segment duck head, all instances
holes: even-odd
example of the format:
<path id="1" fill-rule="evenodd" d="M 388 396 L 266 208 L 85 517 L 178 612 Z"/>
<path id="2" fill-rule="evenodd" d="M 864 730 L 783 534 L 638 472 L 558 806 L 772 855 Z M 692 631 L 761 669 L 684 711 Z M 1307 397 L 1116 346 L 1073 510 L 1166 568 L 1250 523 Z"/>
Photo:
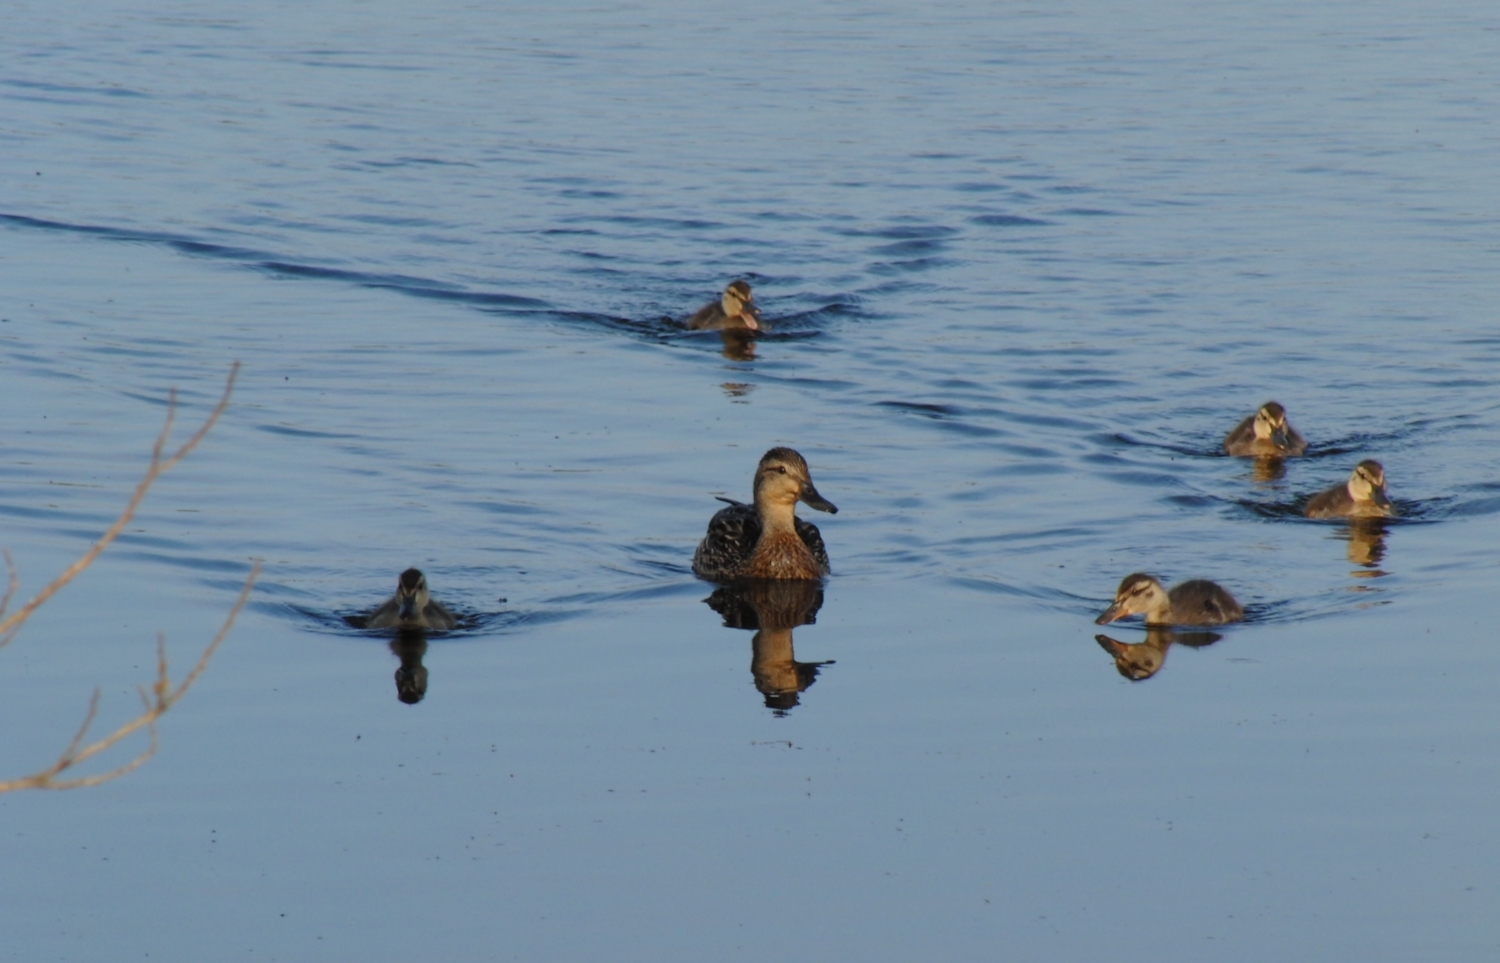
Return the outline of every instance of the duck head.
<path id="1" fill-rule="evenodd" d="M 1257 438 L 1264 441 L 1269 441 L 1279 449 L 1287 449 L 1290 445 L 1285 408 L 1276 401 L 1268 401 L 1258 410 L 1254 423 L 1254 431 Z"/>
<path id="2" fill-rule="evenodd" d="M 1392 504 L 1386 493 L 1383 467 L 1378 461 L 1368 459 L 1359 463 L 1352 472 L 1347 485 L 1351 497 L 1357 502 L 1369 502 L 1374 504 L 1387 514 L 1392 510 Z"/>
<path id="3" fill-rule="evenodd" d="M 755 500 L 758 505 L 791 507 L 799 500 L 816 510 L 837 514 L 838 508 L 820 495 L 812 483 L 806 461 L 797 451 L 784 447 L 770 449 L 763 457 L 757 468 L 754 481 Z"/>
<path id="4" fill-rule="evenodd" d="M 727 319 L 731 321 L 738 319 L 748 330 L 759 330 L 758 309 L 755 305 L 749 284 L 742 280 L 735 280 L 727 286 L 721 298 L 721 307 Z"/>
<path id="5" fill-rule="evenodd" d="M 424 575 L 420 570 L 409 568 L 399 576 L 396 598 L 398 605 L 398 617 L 403 622 L 417 621 L 430 601 L 430 597 Z"/>
<path id="6" fill-rule="evenodd" d="M 1111 605 L 1096 619 L 1096 623 L 1101 625 L 1136 614 L 1146 614 L 1149 622 L 1152 613 L 1170 608 L 1170 601 L 1165 589 L 1157 579 L 1144 573 L 1134 573 L 1122 580 Z"/>

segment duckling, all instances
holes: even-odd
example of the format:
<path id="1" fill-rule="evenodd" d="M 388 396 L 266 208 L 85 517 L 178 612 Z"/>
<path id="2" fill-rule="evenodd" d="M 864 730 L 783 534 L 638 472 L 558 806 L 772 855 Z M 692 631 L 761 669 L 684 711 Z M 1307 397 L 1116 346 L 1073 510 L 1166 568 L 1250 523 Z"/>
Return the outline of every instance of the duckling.
<path id="1" fill-rule="evenodd" d="M 1096 624 L 1104 624 L 1135 614 L 1144 614 L 1146 625 L 1213 625 L 1242 620 L 1244 609 L 1224 588 L 1209 580 L 1189 580 L 1167 591 L 1157 579 L 1144 573 L 1134 573 L 1122 580 L 1112 605 L 1096 619 Z"/>
<path id="2" fill-rule="evenodd" d="M 695 330 L 744 330 L 761 331 L 758 309 L 755 305 L 749 284 L 742 280 L 735 280 L 726 287 L 719 301 L 707 304 L 697 311 L 687 322 L 687 328 Z"/>
<path id="3" fill-rule="evenodd" d="M 693 558 L 693 571 L 701 578 L 715 582 L 749 578 L 788 579 L 820 579 L 831 570 L 819 528 L 794 516 L 798 499 L 817 510 L 835 514 L 838 508 L 819 494 L 811 481 L 806 459 L 793 449 L 777 446 L 763 456 L 754 474 L 754 506 L 721 497 L 728 505 L 713 516 Z"/>
<path id="4" fill-rule="evenodd" d="M 1305 439 L 1287 422 L 1285 410 L 1278 402 L 1268 401 L 1253 415 L 1246 418 L 1227 435 L 1223 444 L 1225 451 L 1232 456 L 1259 456 L 1282 457 L 1303 455 L 1307 446 Z"/>
<path id="5" fill-rule="evenodd" d="M 1378 461 L 1367 459 L 1356 466 L 1347 482 L 1312 496 L 1305 506 L 1304 515 L 1309 518 L 1356 517 L 1381 517 L 1393 515 L 1394 509 L 1386 493 L 1383 467 Z"/>
<path id="6" fill-rule="evenodd" d="M 457 623 L 456 618 L 443 606 L 430 598 L 425 576 L 420 570 L 409 568 L 400 575 L 396 594 L 380 606 L 369 618 L 366 624 L 367 628 L 396 628 L 406 630 L 430 629 L 443 630 L 452 629 Z"/>

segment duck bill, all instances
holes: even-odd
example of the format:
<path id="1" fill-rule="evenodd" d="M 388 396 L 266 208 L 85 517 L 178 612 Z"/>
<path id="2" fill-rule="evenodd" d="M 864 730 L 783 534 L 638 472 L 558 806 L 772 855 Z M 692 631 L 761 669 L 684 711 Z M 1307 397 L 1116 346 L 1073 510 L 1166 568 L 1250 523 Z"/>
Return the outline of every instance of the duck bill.
<path id="1" fill-rule="evenodd" d="M 1117 601 L 1109 606 L 1101 615 L 1096 618 L 1096 625 L 1103 625 L 1112 622 L 1121 617 L 1120 611 L 1122 607 L 1121 603 Z"/>
<path id="2" fill-rule="evenodd" d="M 1270 439 L 1274 446 L 1281 450 L 1287 450 L 1290 446 L 1289 437 L 1284 429 L 1272 431 Z"/>
<path id="3" fill-rule="evenodd" d="M 1383 488 L 1376 488 L 1372 490 L 1372 501 L 1384 511 L 1390 512 L 1394 506 Z"/>
<path id="4" fill-rule="evenodd" d="M 836 514 L 838 510 L 836 506 L 821 496 L 810 482 L 803 485 L 799 498 L 811 508 L 832 514 Z"/>
<path id="5" fill-rule="evenodd" d="M 406 597 L 401 600 L 398 609 L 398 618 L 402 621 L 414 621 L 417 616 L 416 606 L 414 597 Z"/>
<path id="6" fill-rule="evenodd" d="M 754 331 L 761 331 L 757 316 L 758 312 L 753 308 L 747 308 L 741 312 L 740 317 L 748 329 Z"/>

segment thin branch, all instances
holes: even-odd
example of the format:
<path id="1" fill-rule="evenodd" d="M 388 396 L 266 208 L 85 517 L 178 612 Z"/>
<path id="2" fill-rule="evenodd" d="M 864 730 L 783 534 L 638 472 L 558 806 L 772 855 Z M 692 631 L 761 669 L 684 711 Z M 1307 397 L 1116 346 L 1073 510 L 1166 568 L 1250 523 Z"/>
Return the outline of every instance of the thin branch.
<path id="1" fill-rule="evenodd" d="M 89 566 L 121 533 L 132 519 L 148 490 L 159 476 L 174 466 L 199 444 L 227 408 L 240 365 L 235 362 L 228 377 L 222 397 L 201 427 L 176 450 L 163 459 L 162 452 L 169 437 L 175 416 L 176 400 L 175 388 L 170 394 L 167 414 L 163 428 L 156 440 L 148 469 L 122 513 L 90 549 L 12 615 L 0 622 L 0 647 L 7 645 L 30 615 L 53 595 Z"/>
<path id="2" fill-rule="evenodd" d="M 142 712 L 97 740 L 85 742 L 96 720 L 101 692 L 94 691 L 83 720 L 75 735 L 53 764 L 31 775 L 0 782 L 0 794 L 21 789 L 69 789 L 96 785 L 119 777 L 141 766 L 155 754 L 158 746 L 157 721 L 194 685 L 225 638 L 248 599 L 261 567 L 256 561 L 224 623 L 180 684 L 173 688 L 169 675 L 164 639 L 158 638 L 157 675 L 149 693 L 141 687 Z M 201 427 L 172 453 L 162 456 L 175 419 L 176 399 L 175 389 L 170 396 L 164 426 L 156 439 L 147 471 L 121 514 L 105 533 L 78 559 L 14 614 L 0 622 L 0 648 L 9 642 L 34 611 L 91 564 L 126 528 L 154 481 L 196 447 L 227 408 L 240 366 L 235 362 L 226 381 L 224 393 Z M 113 747 L 144 728 L 148 733 L 148 745 L 131 760 L 104 772 L 67 779 L 56 778 Z M 18 573 L 8 552 L 3 552 L 9 575 L 8 587 L 0 601 L 0 615 L 4 614 L 18 586 Z"/>
<path id="3" fill-rule="evenodd" d="M 0 553 L 4 558 L 8 574 L 8 585 L 3 597 L 0 597 L 0 616 L 4 615 L 11 599 L 19 586 L 19 578 L 18 571 L 8 550 L 9 549 L 0 549 Z"/>
<path id="4" fill-rule="evenodd" d="M 98 689 L 93 693 L 83 723 L 67 747 L 50 766 L 26 777 L 0 782 L 0 794 L 23 789 L 44 789 L 63 790 L 97 785 L 127 774 L 146 762 L 155 754 L 158 744 L 157 721 L 182 698 L 198 679 L 229 632 L 249 597 L 260 570 L 260 563 L 256 562 L 220 629 L 201 654 L 196 664 L 175 688 L 171 684 L 163 640 L 158 641 L 158 671 L 149 698 L 142 688 L 143 711 L 108 734 L 84 746 L 84 741 L 95 720 L 100 698 Z M 149 730 L 148 746 L 129 761 L 108 771 L 77 778 L 58 780 L 57 776 L 110 749 L 143 728 Z"/>

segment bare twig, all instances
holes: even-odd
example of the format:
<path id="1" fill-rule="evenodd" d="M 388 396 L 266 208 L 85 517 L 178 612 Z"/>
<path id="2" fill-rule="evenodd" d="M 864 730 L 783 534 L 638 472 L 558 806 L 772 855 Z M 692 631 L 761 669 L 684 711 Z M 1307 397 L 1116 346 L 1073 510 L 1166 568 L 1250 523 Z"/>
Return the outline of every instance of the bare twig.
<path id="1" fill-rule="evenodd" d="M 122 776 L 148 761 L 158 748 L 156 721 L 188 691 L 201 675 L 247 601 L 260 570 L 258 561 L 252 568 L 237 599 L 217 634 L 203 651 L 195 665 L 175 688 L 171 685 L 163 638 L 158 640 L 157 676 L 149 692 L 141 687 L 142 712 L 96 741 L 84 743 L 97 715 L 101 692 L 94 691 L 83 721 L 75 735 L 53 764 L 28 776 L 0 782 L 0 794 L 21 789 L 70 789 L 96 785 Z M 32 613 L 87 567 L 118 537 L 135 513 L 153 482 L 199 444 L 227 407 L 240 365 L 233 365 L 221 399 L 200 428 L 175 451 L 163 458 L 163 451 L 174 421 L 176 400 L 175 391 L 171 395 L 164 426 L 156 441 L 148 469 L 122 513 L 90 549 L 14 614 L 0 622 L 0 648 L 9 642 Z M 148 745 L 132 759 L 106 772 L 65 779 L 56 778 L 113 747 L 143 728 L 148 732 Z M 18 574 L 8 552 L 3 552 L 9 576 L 7 589 L 0 599 L 0 617 L 4 613 L 18 585 Z"/>
<path id="2" fill-rule="evenodd" d="M 4 596 L 0 598 L 0 616 L 4 615 L 11 599 L 19 586 L 19 575 L 8 549 L 0 549 L 0 554 L 3 554 L 8 574 L 8 583 Z"/>
<path id="3" fill-rule="evenodd" d="M 222 397 L 201 427 L 176 450 L 163 459 L 162 453 L 175 419 L 176 395 L 175 389 L 171 392 L 164 426 L 155 443 L 148 469 L 122 513 L 90 549 L 12 615 L 0 622 L 0 648 L 10 643 L 19 628 L 33 612 L 90 565 L 121 533 L 133 517 L 148 490 L 159 476 L 174 466 L 199 444 L 227 408 L 239 368 L 238 361 L 231 368 Z M 15 576 L 12 568 L 13 585 Z"/>
<path id="4" fill-rule="evenodd" d="M 156 721 L 183 697 L 202 674 L 210 660 L 227 635 L 249 596 L 260 569 L 258 561 L 253 567 L 237 599 L 218 632 L 201 654 L 196 664 L 175 688 L 171 684 L 163 639 L 158 641 L 158 673 L 149 696 L 144 688 L 139 690 L 143 703 L 143 711 L 100 739 L 83 745 L 96 716 L 100 698 L 98 689 L 93 693 L 83 722 L 68 746 L 50 766 L 28 776 L 0 782 L 0 794 L 21 789 L 70 789 L 96 785 L 119 777 L 137 768 L 153 756 L 157 748 Z M 149 732 L 149 744 L 138 755 L 114 769 L 87 776 L 60 780 L 56 777 L 116 745 L 144 727 Z"/>

